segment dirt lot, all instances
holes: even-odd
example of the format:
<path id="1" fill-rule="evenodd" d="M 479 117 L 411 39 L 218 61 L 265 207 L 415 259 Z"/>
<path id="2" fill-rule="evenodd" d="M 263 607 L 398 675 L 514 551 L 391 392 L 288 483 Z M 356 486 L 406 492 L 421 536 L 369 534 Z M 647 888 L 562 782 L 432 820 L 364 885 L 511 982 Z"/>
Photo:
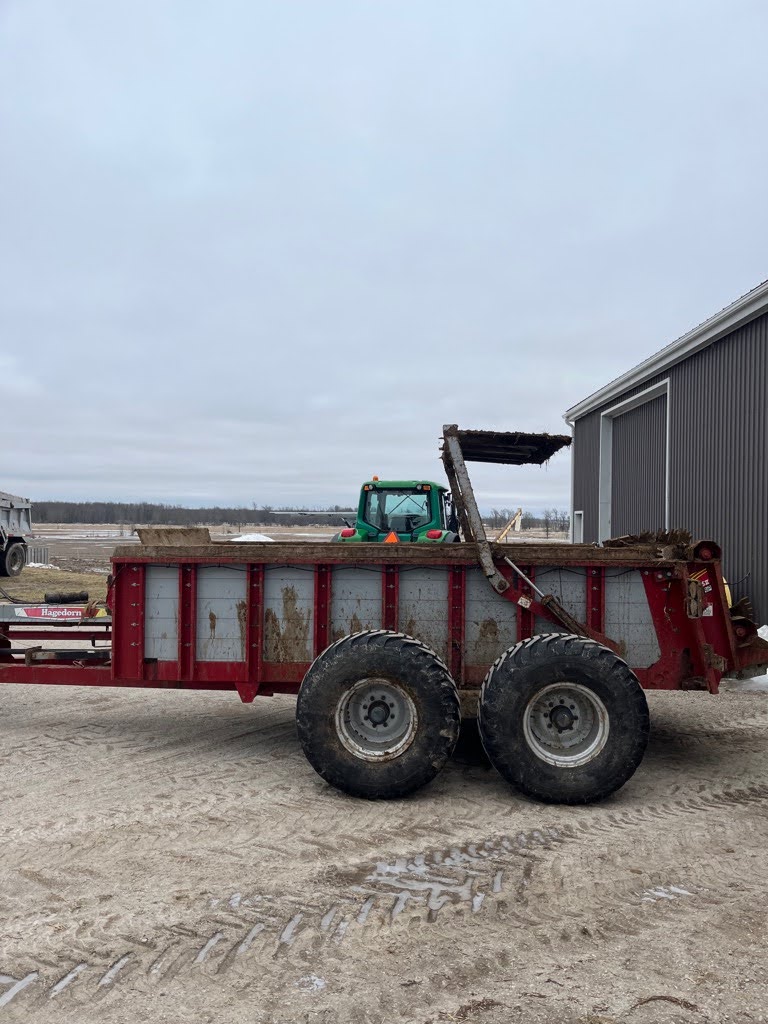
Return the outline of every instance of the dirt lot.
<path id="1" fill-rule="evenodd" d="M 768 1002 L 765 968 L 768 816 L 768 704 L 765 693 L 652 694 L 653 736 L 645 762 L 631 784 L 604 805 L 573 809 L 537 805 L 515 795 L 487 765 L 470 737 L 437 782 L 411 799 L 380 804 L 354 800 L 329 789 L 306 765 L 295 736 L 291 698 L 258 699 L 250 708 L 228 694 L 9 688 L 4 689 L 0 757 L 3 768 L 0 977 L 0 1008 L 7 1019 L 29 1021 L 391 1022 L 611 1022 L 763 1020 Z"/>
<path id="2" fill-rule="evenodd" d="M 532 803 L 513 792 L 487 764 L 470 727 L 454 760 L 432 785 L 409 799 L 375 804 L 348 798 L 328 788 L 308 767 L 296 741 L 291 698 L 262 698 L 246 707 L 232 694 L 8 687 L 2 691 L 0 863 L 0 1019 L 29 1022 L 215 1022 L 219 1024 L 332 1024 L 564 1022 L 586 1024 L 768 1020 L 765 950 L 768 939 L 768 693 L 732 688 L 716 697 L 698 693 L 650 694 L 653 731 L 647 758 L 630 784 L 603 805 L 568 809 Z M 79 588 L 75 573 L 31 569 Z M 105 567 L 104 554 L 94 552 L 85 567 Z"/>

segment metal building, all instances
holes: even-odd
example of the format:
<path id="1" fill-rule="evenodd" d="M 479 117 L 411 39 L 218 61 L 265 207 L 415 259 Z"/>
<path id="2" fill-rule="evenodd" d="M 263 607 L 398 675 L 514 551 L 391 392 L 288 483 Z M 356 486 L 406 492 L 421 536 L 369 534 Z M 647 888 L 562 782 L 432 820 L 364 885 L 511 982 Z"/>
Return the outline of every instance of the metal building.
<path id="1" fill-rule="evenodd" d="M 593 542 L 646 530 L 681 527 L 690 530 L 696 539 L 715 539 L 722 545 L 725 576 L 736 585 L 734 597 L 750 594 L 759 621 L 768 622 L 768 474 L 765 467 L 768 444 L 768 280 L 686 334 L 567 411 L 564 418 L 572 427 L 572 528 L 574 541 Z"/>

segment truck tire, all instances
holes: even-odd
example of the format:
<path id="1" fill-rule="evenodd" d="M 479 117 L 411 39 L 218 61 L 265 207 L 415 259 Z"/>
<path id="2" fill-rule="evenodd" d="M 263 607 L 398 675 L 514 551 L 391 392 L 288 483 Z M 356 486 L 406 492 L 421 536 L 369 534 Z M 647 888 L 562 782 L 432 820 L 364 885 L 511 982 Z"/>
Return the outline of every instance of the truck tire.
<path id="1" fill-rule="evenodd" d="M 647 703 L 638 679 L 624 661 L 603 645 L 575 635 L 544 634 L 525 640 L 505 652 L 491 668 L 482 685 L 478 720 L 483 745 L 494 767 L 523 793 L 546 802 L 576 804 L 600 800 L 620 788 L 634 773 L 645 753 L 650 727 Z"/>
<path id="2" fill-rule="evenodd" d="M 440 771 L 452 753 L 459 735 L 460 715 L 458 692 L 445 664 L 428 647 L 406 634 L 374 629 L 349 635 L 333 644 L 313 662 L 299 689 L 296 717 L 298 734 L 304 753 L 315 771 L 333 786 L 349 794 L 370 799 L 401 798 L 431 781 Z"/>
<path id="3" fill-rule="evenodd" d="M 26 563 L 26 551 L 23 544 L 17 542 L 9 545 L 6 549 L 4 553 L 0 553 L 0 575 L 10 577 L 18 576 L 22 571 Z"/>

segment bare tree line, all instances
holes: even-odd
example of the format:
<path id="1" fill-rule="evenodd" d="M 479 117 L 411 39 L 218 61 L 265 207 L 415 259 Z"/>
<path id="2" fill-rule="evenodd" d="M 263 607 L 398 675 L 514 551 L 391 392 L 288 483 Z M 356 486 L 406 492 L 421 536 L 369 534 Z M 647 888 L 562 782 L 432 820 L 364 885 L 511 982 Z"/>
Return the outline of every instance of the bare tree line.
<path id="1" fill-rule="evenodd" d="M 322 510 L 330 515 L 314 515 L 293 507 L 285 506 L 277 509 L 271 506 L 231 507 L 204 507 L 190 508 L 176 505 L 144 503 L 42 501 L 34 503 L 33 514 L 36 523 L 67 523 L 141 525 L 157 525 L 168 524 L 188 526 L 195 525 L 267 526 L 272 525 L 340 525 L 343 517 L 354 518 L 357 510 L 334 505 Z"/>
<path id="2" fill-rule="evenodd" d="M 521 525 L 523 530 L 537 529 L 544 530 L 547 537 L 552 533 L 567 533 L 570 527 L 570 513 L 564 509 L 550 508 L 538 514 L 523 510 Z M 489 515 L 483 517 L 484 521 L 489 527 L 502 529 L 518 510 L 509 508 L 492 508 Z"/>
<path id="3" fill-rule="evenodd" d="M 341 525 L 344 519 L 355 520 L 356 509 L 335 505 L 329 506 L 322 512 L 331 514 L 315 514 L 290 506 L 275 507 L 268 505 L 245 507 L 204 507 L 190 508 L 177 505 L 148 503 L 42 501 L 35 503 L 33 513 L 36 523 L 67 523 L 137 525 L 228 525 L 236 527 L 282 525 Z M 570 520 L 567 510 L 552 508 L 537 514 L 524 510 L 522 517 L 522 529 L 543 529 L 547 536 L 551 533 L 567 532 Z M 482 518 L 489 528 L 501 529 L 517 510 L 509 508 L 493 508 Z"/>

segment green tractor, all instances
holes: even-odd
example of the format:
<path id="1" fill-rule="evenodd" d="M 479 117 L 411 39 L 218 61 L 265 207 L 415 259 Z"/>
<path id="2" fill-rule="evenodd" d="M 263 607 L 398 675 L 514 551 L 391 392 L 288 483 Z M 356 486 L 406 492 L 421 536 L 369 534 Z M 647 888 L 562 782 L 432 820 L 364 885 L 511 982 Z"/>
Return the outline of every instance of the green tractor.
<path id="1" fill-rule="evenodd" d="M 442 543 L 459 541 L 458 524 L 450 493 L 447 488 L 431 481 L 382 481 L 375 477 L 362 485 L 355 527 L 350 524 L 333 537 L 333 541 L 345 543 L 368 542 L 396 543 L 401 542 Z"/>

